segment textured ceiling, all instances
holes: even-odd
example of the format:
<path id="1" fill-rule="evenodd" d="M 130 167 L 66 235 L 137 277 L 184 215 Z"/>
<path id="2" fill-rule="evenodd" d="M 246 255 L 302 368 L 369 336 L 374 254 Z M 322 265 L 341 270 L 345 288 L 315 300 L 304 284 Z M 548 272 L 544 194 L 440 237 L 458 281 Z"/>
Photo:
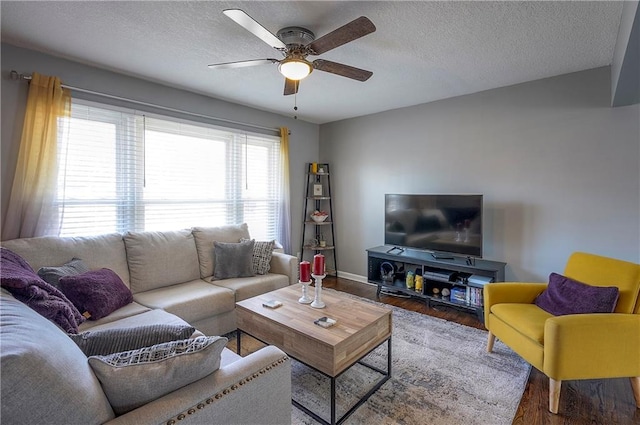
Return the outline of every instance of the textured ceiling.
<path id="1" fill-rule="evenodd" d="M 372 20 L 377 28 L 376 32 L 324 54 L 319 57 L 373 71 L 373 77 L 364 83 L 316 70 L 301 83 L 297 100 L 299 120 L 322 123 L 398 108 L 611 64 L 622 11 L 622 2 L 591 2 L 547 1 L 542 2 L 358 1 L 293 1 L 283 2 L 251 1 L 165 2 L 145 1 L 17 2 L 1 1 L 2 41 L 103 68 L 245 105 L 290 116 L 294 115 L 294 96 L 282 96 L 283 80 L 275 64 L 225 70 L 209 70 L 206 64 L 281 56 L 276 51 L 221 13 L 225 8 L 241 8 L 273 33 L 286 26 L 303 26 L 314 32 L 317 38 L 362 15 Z"/>

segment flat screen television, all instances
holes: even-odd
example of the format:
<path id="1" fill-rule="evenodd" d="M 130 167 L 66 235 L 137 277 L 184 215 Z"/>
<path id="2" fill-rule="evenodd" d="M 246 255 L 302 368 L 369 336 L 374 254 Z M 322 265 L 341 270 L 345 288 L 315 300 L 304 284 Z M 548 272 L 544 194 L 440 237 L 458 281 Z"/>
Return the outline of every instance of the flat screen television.
<path id="1" fill-rule="evenodd" d="M 483 195 L 436 194 L 385 194 L 385 244 L 401 248 L 412 248 L 434 252 L 435 256 L 444 253 L 478 257 L 482 257 L 483 242 L 482 227 Z"/>

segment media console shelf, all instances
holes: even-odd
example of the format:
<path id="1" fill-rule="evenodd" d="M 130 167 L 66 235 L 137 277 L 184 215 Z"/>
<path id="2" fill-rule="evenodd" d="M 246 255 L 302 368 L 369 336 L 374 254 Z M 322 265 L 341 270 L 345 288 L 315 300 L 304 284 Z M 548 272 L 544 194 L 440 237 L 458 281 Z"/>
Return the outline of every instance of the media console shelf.
<path id="1" fill-rule="evenodd" d="M 454 255 L 433 255 L 429 252 L 407 248 L 402 248 L 386 245 L 367 249 L 368 267 L 368 282 L 376 284 L 378 297 L 383 289 L 400 293 L 425 300 L 428 307 L 438 304 L 451 306 L 475 313 L 483 321 L 483 303 L 482 290 L 485 283 L 504 281 L 506 263 Z M 410 270 L 423 278 L 423 285 L 421 290 L 409 289 L 406 285 L 406 275 Z M 393 276 L 384 276 L 381 270 L 383 263 L 389 263 L 384 266 L 385 272 L 393 267 Z M 442 296 L 443 289 L 449 290 L 449 295 Z"/>

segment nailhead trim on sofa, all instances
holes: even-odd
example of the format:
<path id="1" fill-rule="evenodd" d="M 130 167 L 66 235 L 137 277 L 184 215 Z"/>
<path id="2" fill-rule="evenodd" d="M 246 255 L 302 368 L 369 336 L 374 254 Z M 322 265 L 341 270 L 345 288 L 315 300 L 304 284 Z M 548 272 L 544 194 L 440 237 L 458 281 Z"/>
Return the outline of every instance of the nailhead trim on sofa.
<path id="1" fill-rule="evenodd" d="M 241 386 L 264 374 L 273 368 L 282 364 L 288 360 L 288 356 L 284 356 L 270 365 L 242 379 L 238 383 L 233 384 L 212 396 L 172 418 L 165 423 L 168 425 L 174 425 L 188 416 L 193 414 L 209 405 L 215 401 L 220 399 L 224 396 L 236 390 Z"/>

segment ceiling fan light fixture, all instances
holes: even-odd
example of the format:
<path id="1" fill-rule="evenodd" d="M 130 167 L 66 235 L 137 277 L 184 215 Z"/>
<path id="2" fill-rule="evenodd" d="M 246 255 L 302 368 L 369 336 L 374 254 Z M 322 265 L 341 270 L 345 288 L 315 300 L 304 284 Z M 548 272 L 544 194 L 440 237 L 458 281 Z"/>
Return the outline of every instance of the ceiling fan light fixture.
<path id="1" fill-rule="evenodd" d="M 307 61 L 303 59 L 292 58 L 281 61 L 278 67 L 280 73 L 288 79 L 295 81 L 301 80 L 306 77 L 312 72 L 313 68 L 312 64 Z"/>

